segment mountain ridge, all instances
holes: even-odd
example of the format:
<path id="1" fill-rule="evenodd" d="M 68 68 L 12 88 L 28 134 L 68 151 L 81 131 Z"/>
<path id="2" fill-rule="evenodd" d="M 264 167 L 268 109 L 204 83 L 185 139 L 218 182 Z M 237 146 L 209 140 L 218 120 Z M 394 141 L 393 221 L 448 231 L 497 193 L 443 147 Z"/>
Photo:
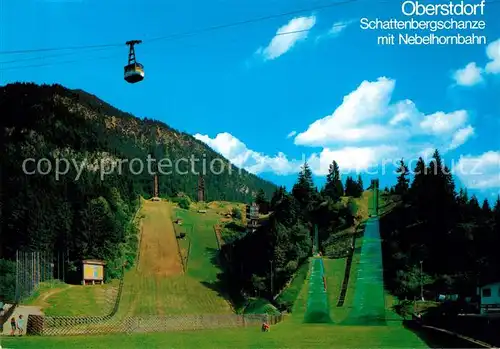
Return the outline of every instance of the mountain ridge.
<path id="1" fill-rule="evenodd" d="M 158 120 L 138 118 L 113 106 L 99 98 L 82 90 L 71 90 L 59 85 L 39 85 L 32 83 L 16 83 L 0 87 L 0 123 L 2 132 L 0 201 L 2 213 L 1 220 L 0 256 L 13 257 L 17 249 L 45 250 L 66 249 L 77 259 L 84 256 L 111 260 L 118 257 L 108 251 L 125 239 L 128 219 L 137 203 L 138 196 L 153 197 L 154 178 L 150 169 L 158 174 L 160 197 L 175 197 L 181 193 L 186 194 L 193 200 L 197 200 L 199 173 L 204 173 L 205 189 L 205 201 L 225 200 L 250 203 L 261 189 L 269 198 L 278 186 L 233 165 L 228 160 L 202 142 L 187 133 L 178 131 Z M 65 159 L 71 165 L 63 175 L 56 176 L 56 167 Z M 175 171 L 160 171 L 161 160 L 175 162 Z M 209 171 L 202 161 L 189 163 L 192 157 L 216 165 Z M 140 171 L 131 165 L 138 158 L 144 167 Z M 93 247 L 89 239 L 103 239 L 98 247 Z M 145 161 L 149 158 L 156 160 L 145 172 Z M 128 160 L 123 171 L 114 164 L 119 161 L 121 165 Z M 73 166 L 73 162 L 80 165 L 86 162 L 89 166 Z M 90 166 L 97 161 L 101 167 Z M 49 162 L 53 170 L 46 170 Z M 94 226 L 101 221 L 101 227 Z"/>

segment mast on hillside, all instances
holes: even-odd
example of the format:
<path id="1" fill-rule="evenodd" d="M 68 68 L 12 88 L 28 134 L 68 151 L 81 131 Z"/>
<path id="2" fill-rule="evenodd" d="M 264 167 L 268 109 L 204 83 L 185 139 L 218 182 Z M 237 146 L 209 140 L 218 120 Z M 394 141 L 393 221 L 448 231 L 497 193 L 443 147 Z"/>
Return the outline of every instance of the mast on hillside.
<path id="1" fill-rule="evenodd" d="M 319 252 L 319 240 L 318 229 L 317 225 L 314 225 L 314 232 L 313 249 L 313 256 L 316 256 Z"/>
<path id="2" fill-rule="evenodd" d="M 159 189 L 158 176 L 155 174 L 154 178 L 154 182 L 153 195 L 152 201 L 160 201 L 159 196 Z"/>
<path id="3" fill-rule="evenodd" d="M 254 201 L 251 205 L 247 205 L 246 208 L 247 233 L 252 233 L 256 231 L 259 226 L 259 207 Z"/>
<path id="4" fill-rule="evenodd" d="M 205 200 L 205 182 L 204 178 L 200 173 L 198 181 L 198 201 L 200 202 L 204 202 Z"/>

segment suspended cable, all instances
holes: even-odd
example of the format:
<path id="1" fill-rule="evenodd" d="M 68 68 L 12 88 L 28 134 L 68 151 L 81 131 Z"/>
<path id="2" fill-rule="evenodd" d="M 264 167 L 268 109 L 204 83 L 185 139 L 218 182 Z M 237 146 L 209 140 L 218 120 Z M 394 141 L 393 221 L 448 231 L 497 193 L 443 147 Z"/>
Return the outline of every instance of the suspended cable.
<path id="1" fill-rule="evenodd" d="M 103 57 L 94 58 L 82 57 L 77 59 L 66 61 L 59 61 L 28 65 L 13 66 L 7 67 L 1 67 L 2 64 L 13 63 L 20 61 L 25 61 L 36 60 L 38 59 L 43 60 L 48 57 L 56 57 L 67 56 L 75 53 L 64 53 L 62 54 L 57 54 L 45 56 L 37 57 L 32 57 L 24 59 L 15 60 L 7 61 L 0 62 L 0 71 L 9 70 L 21 69 L 55 65 L 62 64 L 67 64 L 80 62 L 84 61 L 88 61 L 105 59 L 109 59 L 117 56 L 117 54 L 109 55 L 103 58 Z M 278 33 L 274 36 L 280 36 L 293 34 L 307 32 L 311 31 L 311 29 L 304 29 L 302 30 L 298 30 Z M 341 27 L 346 25 L 344 23 L 340 23 L 332 26 L 329 28 L 336 27 Z M 92 50 L 95 51 L 99 51 L 103 49 L 98 50 Z"/>
<path id="2" fill-rule="evenodd" d="M 154 41 L 172 39 L 179 37 L 189 36 L 217 30 L 229 28 L 242 25 L 249 24 L 271 19 L 298 14 L 300 13 L 307 12 L 329 8 L 356 2 L 360 0 L 346 0 L 341 2 L 336 2 L 320 6 L 311 7 L 306 9 L 302 9 L 278 14 L 265 16 L 252 19 L 226 24 L 218 25 L 194 31 L 163 36 L 146 40 L 144 40 L 145 43 Z M 283 35 L 289 33 L 284 33 Z"/>
<path id="3" fill-rule="evenodd" d="M 0 71 L 10 70 L 21 69 L 39 67 L 55 65 L 66 64 L 76 63 L 85 61 L 89 61 L 89 59 L 74 59 L 76 60 L 62 61 L 55 62 L 36 64 L 32 65 L 16 66 L 10 67 L 0 68 Z M 112 54 L 114 55 L 110 55 L 99 57 L 97 57 L 92 59 L 93 61 L 110 59 L 115 58 L 116 58 L 116 54 Z"/>
<path id="4" fill-rule="evenodd" d="M 99 48 L 95 49 L 89 49 L 88 51 L 80 52 L 82 51 L 76 52 L 70 52 L 62 53 L 47 55 L 24 58 L 20 58 L 6 61 L 0 61 L 0 65 L 5 64 L 17 63 L 22 62 L 29 61 L 44 60 L 48 58 L 52 58 L 63 57 L 90 52 L 101 51 L 108 49 L 106 48 Z"/>
<path id="5" fill-rule="evenodd" d="M 165 40 L 194 35 L 221 29 L 229 28 L 242 25 L 249 24 L 271 19 L 307 12 L 325 9 L 357 2 L 361 0 L 345 0 L 326 4 L 287 12 L 271 15 L 264 16 L 252 19 L 236 22 L 213 26 L 197 30 L 167 35 L 145 40 L 142 42 L 147 43 L 161 40 Z M 114 43 L 112 44 L 91 45 L 83 46 L 73 46 L 54 48 L 28 49 L 24 50 L 0 51 L 0 55 L 19 54 L 54 51 L 71 50 L 78 50 L 96 48 L 101 48 L 122 47 L 124 43 Z M 393 3 L 393 0 L 375 0 L 367 2 L 376 3 L 385 3 L 383 4 Z M 485 2 L 485 4 L 495 4 L 500 2 L 500 0 L 490 0 Z"/>
<path id="6" fill-rule="evenodd" d="M 361 1 L 359 0 L 346 0 L 344 1 L 331 3 L 282 13 L 271 15 L 256 18 L 242 21 L 219 25 L 182 33 L 172 34 L 144 40 L 143 43 L 147 43 L 164 40 L 180 39 L 187 36 L 191 36 L 207 32 L 248 24 L 280 17 L 294 15 L 299 13 L 308 12 L 344 5 Z M 123 43 L 119 44 L 110 44 L 83 46 L 77 46 L 57 48 L 49 48 L 25 50 L 7 51 L 0 51 L 0 53 L 5 55 L 12 54 L 30 53 L 41 52 L 71 50 L 76 50 L 100 51 L 110 48 L 124 47 Z M 1 67 L 0 70 L 7 70 L 46 66 L 61 64 L 75 63 L 80 61 L 99 60 L 104 57 L 92 58 L 83 58 L 69 61 L 55 62 L 49 62 L 40 64 L 9 67 Z M 28 61 L 43 60 L 50 57 L 59 57 L 71 55 L 78 52 L 63 53 L 18 59 L 0 62 L 0 65 Z M 305 29 L 293 31 L 275 33 L 274 36 L 279 36 L 310 31 L 312 29 Z M 378 3 L 392 3 L 392 0 L 373 0 L 367 2 Z M 486 4 L 500 3 L 500 0 L 491 0 L 486 2 Z M 329 27 L 343 27 L 346 23 L 339 23 Z M 106 59 L 112 58 L 111 55 L 103 58 Z"/>
<path id="7" fill-rule="evenodd" d="M 163 40 L 174 39 L 179 37 L 190 36 L 206 32 L 254 23 L 275 18 L 292 15 L 300 13 L 307 12 L 329 8 L 356 2 L 360 0 L 345 0 L 340 2 L 334 2 L 326 5 L 316 6 L 298 10 L 260 17 L 252 19 L 236 22 L 213 26 L 197 30 L 167 35 L 145 40 L 143 40 L 143 43 L 154 42 L 154 41 Z M 90 45 L 86 46 L 73 46 L 54 48 L 46 48 L 22 50 L 0 51 L 0 55 L 21 54 L 39 52 L 59 51 L 66 50 L 79 50 L 93 48 L 100 48 L 123 47 L 125 43 L 115 43 L 113 44 Z"/>

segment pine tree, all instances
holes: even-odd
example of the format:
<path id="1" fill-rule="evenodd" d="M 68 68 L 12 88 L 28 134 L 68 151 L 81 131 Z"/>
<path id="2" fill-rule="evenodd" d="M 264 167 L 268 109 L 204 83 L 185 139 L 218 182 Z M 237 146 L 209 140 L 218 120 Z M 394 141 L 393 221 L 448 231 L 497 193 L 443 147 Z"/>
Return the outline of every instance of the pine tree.
<path id="1" fill-rule="evenodd" d="M 465 207 L 465 206 L 469 201 L 467 189 L 461 188 L 459 191 L 457 198 L 457 202 L 461 207 Z"/>
<path id="2" fill-rule="evenodd" d="M 477 220 L 478 219 L 481 217 L 482 213 L 481 206 L 480 208 L 479 202 L 476 196 L 474 195 L 472 195 L 472 196 L 468 203 L 468 212 L 470 216 Z"/>
<path id="3" fill-rule="evenodd" d="M 488 213 L 488 212 L 491 213 L 491 208 L 487 199 L 484 199 L 483 203 L 481 209 L 482 207 L 483 212 Z"/>
<path id="4" fill-rule="evenodd" d="M 358 175 L 358 178 L 356 184 L 356 193 L 355 197 L 361 197 L 362 193 L 363 193 L 364 189 L 363 181 L 361 175 Z"/>
<path id="5" fill-rule="evenodd" d="M 297 183 L 293 186 L 292 191 L 292 195 L 298 202 L 302 209 L 306 212 L 310 212 L 314 206 L 317 192 L 313 182 L 312 176 L 312 172 L 307 162 L 305 162 L 299 175 Z"/>
<path id="6" fill-rule="evenodd" d="M 481 207 L 481 216 L 480 221 L 490 226 L 493 222 L 492 221 L 494 218 L 493 210 L 491 208 L 488 200 L 484 198 L 484 200 Z"/>
<path id="7" fill-rule="evenodd" d="M 409 181 L 408 177 L 409 173 L 409 169 L 402 158 L 399 163 L 399 166 L 396 172 L 397 173 L 399 174 L 397 178 L 397 182 L 395 186 L 395 190 L 396 194 L 403 196 L 404 196 L 408 193 L 409 187 Z"/>
<path id="8" fill-rule="evenodd" d="M 493 214 L 495 218 L 497 232 L 499 232 L 500 230 L 500 195 L 499 195 L 496 200 L 495 205 L 493 209 Z"/>
<path id="9" fill-rule="evenodd" d="M 426 169 L 426 165 L 422 157 L 419 157 L 419 158 L 415 167 L 414 172 L 414 178 L 411 185 L 410 189 L 412 196 L 416 199 L 422 191 L 425 185 L 426 179 L 426 175 L 427 171 Z"/>
<path id="10" fill-rule="evenodd" d="M 356 194 L 356 190 L 355 183 L 352 177 L 351 176 L 347 176 L 345 183 L 345 195 L 348 196 L 355 196 Z"/>
<path id="11" fill-rule="evenodd" d="M 340 171 L 337 163 L 334 160 L 329 167 L 329 171 L 326 182 L 323 192 L 324 195 L 332 199 L 333 203 L 339 201 L 341 196 L 342 196 L 344 191 L 342 183 L 340 177 Z"/>
<path id="12" fill-rule="evenodd" d="M 279 186 L 274 192 L 271 199 L 270 206 L 270 210 L 273 211 L 275 210 L 278 204 L 279 204 L 286 194 L 286 191 L 284 186 Z"/>
<path id="13" fill-rule="evenodd" d="M 259 212 L 263 214 L 267 214 L 269 211 L 269 203 L 266 198 L 265 193 L 263 189 L 259 189 L 259 191 L 258 191 L 255 199 L 255 203 L 259 206 Z"/>

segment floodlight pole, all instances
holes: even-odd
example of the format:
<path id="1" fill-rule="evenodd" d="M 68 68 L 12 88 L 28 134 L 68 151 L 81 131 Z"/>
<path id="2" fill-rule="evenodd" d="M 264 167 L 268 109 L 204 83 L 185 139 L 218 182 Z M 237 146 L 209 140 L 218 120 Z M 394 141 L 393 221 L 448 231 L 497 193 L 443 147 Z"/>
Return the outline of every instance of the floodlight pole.
<path id="1" fill-rule="evenodd" d="M 421 259 L 420 264 L 420 296 L 421 300 L 424 301 L 423 288 L 423 262 Z"/>
<path id="2" fill-rule="evenodd" d="M 270 271 L 271 275 L 269 276 L 271 276 L 270 280 L 271 284 L 271 297 L 274 297 L 273 288 L 274 284 L 273 286 L 273 260 L 270 260 L 270 264 L 271 268 Z"/>

